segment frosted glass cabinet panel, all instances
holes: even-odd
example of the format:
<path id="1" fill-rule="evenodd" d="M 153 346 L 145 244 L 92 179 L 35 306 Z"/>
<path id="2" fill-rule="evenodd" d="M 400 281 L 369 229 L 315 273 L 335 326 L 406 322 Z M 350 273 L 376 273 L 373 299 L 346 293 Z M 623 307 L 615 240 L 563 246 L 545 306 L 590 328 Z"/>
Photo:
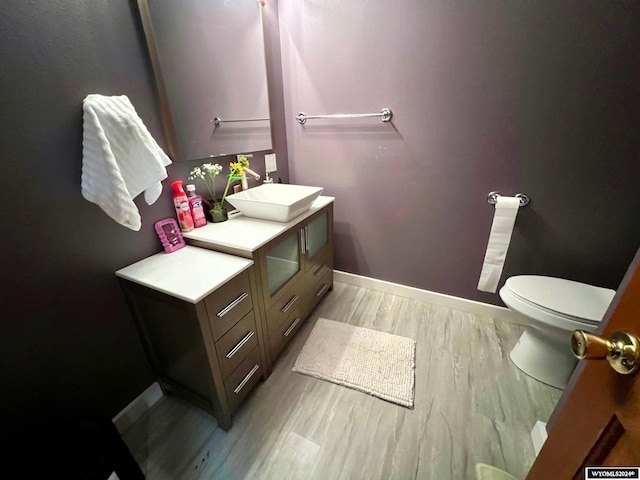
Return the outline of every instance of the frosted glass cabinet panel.
<path id="1" fill-rule="evenodd" d="M 266 253 L 266 258 L 269 294 L 271 297 L 301 270 L 301 261 L 298 231 L 295 231 L 282 241 L 271 248 Z"/>
<path id="2" fill-rule="evenodd" d="M 274 326 L 298 308 L 306 308 L 308 293 L 323 276 L 328 269 L 333 270 L 333 208 L 333 204 L 329 204 L 314 214 L 302 220 L 285 233 L 279 236 L 260 248 L 258 255 L 264 304 L 267 315 L 275 315 Z"/>
<path id="3" fill-rule="evenodd" d="M 327 245 L 329 236 L 328 227 L 328 213 L 325 213 L 313 220 L 307 225 L 305 233 L 307 237 L 307 251 L 309 258 L 313 258 L 319 252 Z"/>

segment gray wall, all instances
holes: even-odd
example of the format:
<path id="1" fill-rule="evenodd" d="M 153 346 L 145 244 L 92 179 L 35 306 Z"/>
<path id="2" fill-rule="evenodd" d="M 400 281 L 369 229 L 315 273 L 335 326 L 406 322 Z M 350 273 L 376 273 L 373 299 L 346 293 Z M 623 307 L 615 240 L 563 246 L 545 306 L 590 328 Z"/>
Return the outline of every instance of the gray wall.
<path id="1" fill-rule="evenodd" d="M 153 88 L 132 8 L 127 1 L 107 2 L 62 1 L 34 2 L 11 0 L 2 1 L 0 19 L 0 89 L 4 101 L 0 113 L 0 138 L 4 206 L 2 270 L 3 286 L 1 352 L 1 414 L 3 434 L 20 424 L 25 429 L 61 417 L 92 415 L 113 416 L 154 380 L 114 275 L 115 270 L 160 250 L 154 231 L 147 226 L 171 213 L 169 200 L 163 197 L 151 208 L 140 204 L 144 228 L 139 234 L 114 223 L 95 205 L 83 200 L 80 191 L 82 143 L 82 100 L 88 93 L 127 94 L 152 133 L 162 142 Z"/>
<path id="2" fill-rule="evenodd" d="M 3 441 L 56 421 L 81 416 L 113 417 L 154 381 L 115 275 L 115 270 L 162 250 L 152 225 L 156 220 L 173 215 L 169 182 L 185 178 L 195 162 L 170 166 L 164 194 L 151 208 L 139 197 L 136 202 L 142 215 L 142 230 L 136 233 L 113 222 L 95 205 L 83 199 L 80 192 L 82 153 L 82 100 L 88 93 L 127 94 L 158 143 L 164 145 L 150 68 L 134 1 L 122 0 L 25 2 L 21 0 L 6 0 L 0 3 L 0 88 L 2 103 L 0 110 L 0 164 L 4 178 L 1 270 L 3 296 L 0 305 L 0 428 Z M 275 99 L 272 115 L 282 118 L 282 98 L 276 16 L 267 27 L 276 33 L 267 45 L 272 56 L 269 74 L 275 81 L 269 92 Z M 277 175 L 287 182 L 286 147 L 283 121 L 275 121 L 274 134 L 280 169 Z M 256 170 L 264 170 L 260 157 L 254 158 Z M 231 158 L 218 160 L 225 166 Z"/>
<path id="3" fill-rule="evenodd" d="M 532 198 L 531 204 L 519 212 L 503 276 L 527 273 L 553 275 L 616 288 L 640 243 L 638 184 L 640 180 L 640 28 L 640 8 L 636 1 L 576 2 L 549 0 L 535 2 L 446 0 L 425 2 L 413 0 L 360 2 L 309 0 L 302 2 L 279 2 L 286 116 L 292 183 L 319 185 L 335 198 L 336 269 L 500 305 L 499 296 L 476 290 L 494 210 L 485 199 L 493 189 L 508 195 L 524 192 Z M 309 121 L 303 128 L 293 118 L 298 113 L 374 112 L 389 106 L 395 114 L 391 125 L 375 120 Z"/>

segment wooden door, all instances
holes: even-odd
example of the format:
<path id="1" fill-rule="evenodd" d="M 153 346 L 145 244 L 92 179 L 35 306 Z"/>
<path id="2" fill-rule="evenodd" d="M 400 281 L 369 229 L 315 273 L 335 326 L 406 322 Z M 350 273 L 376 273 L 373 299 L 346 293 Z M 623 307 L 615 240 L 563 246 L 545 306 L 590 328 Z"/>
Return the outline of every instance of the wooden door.
<path id="1" fill-rule="evenodd" d="M 617 466 L 640 466 L 640 375 L 622 375 L 614 371 L 606 360 L 581 360 L 565 392 L 546 441 L 528 475 L 526 480 L 563 480 L 584 478 L 584 467 L 588 465 Z M 640 249 L 630 266 L 604 319 L 598 335 L 608 339 L 614 331 L 622 330 L 640 337 Z"/>

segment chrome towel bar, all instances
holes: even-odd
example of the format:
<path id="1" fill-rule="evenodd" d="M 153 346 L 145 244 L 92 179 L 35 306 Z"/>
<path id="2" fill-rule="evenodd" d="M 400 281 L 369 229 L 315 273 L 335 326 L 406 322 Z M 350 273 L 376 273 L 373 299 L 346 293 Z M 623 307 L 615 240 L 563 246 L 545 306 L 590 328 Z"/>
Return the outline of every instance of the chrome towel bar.
<path id="1" fill-rule="evenodd" d="M 497 203 L 497 199 L 501 196 L 500 192 L 494 191 L 487 194 L 487 200 L 489 204 L 494 205 Z M 525 206 L 529 203 L 530 199 L 526 194 L 519 193 L 514 196 L 517 198 L 519 198 L 520 206 Z"/>
<path id="2" fill-rule="evenodd" d="M 216 117 L 209 122 L 214 124 L 216 128 L 220 127 L 222 123 L 248 122 L 257 121 L 267 121 L 271 119 L 269 118 L 262 118 L 244 119 L 224 120 L 219 117 Z"/>
<path id="3" fill-rule="evenodd" d="M 382 122 L 387 122 L 391 121 L 393 114 L 390 108 L 384 108 L 378 113 L 352 114 L 339 114 L 317 115 L 308 115 L 301 111 L 295 118 L 301 124 L 305 124 L 308 119 L 320 119 L 327 118 L 332 119 L 355 118 L 378 117 L 380 118 Z"/>

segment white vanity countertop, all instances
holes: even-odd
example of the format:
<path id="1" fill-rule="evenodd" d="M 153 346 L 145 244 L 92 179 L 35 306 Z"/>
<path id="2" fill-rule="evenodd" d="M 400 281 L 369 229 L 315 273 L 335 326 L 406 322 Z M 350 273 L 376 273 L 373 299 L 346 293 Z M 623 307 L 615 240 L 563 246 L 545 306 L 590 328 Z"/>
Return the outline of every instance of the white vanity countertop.
<path id="1" fill-rule="evenodd" d="M 117 276 L 195 304 L 237 275 L 251 267 L 254 261 L 247 259 L 188 245 L 172 253 L 159 253 L 116 271 Z"/>
<path id="2" fill-rule="evenodd" d="M 294 225 L 298 223 L 334 201 L 334 197 L 320 196 L 314 202 L 308 211 L 286 223 L 275 222 L 246 217 L 241 214 L 232 215 L 227 221 L 219 223 L 209 223 L 205 226 L 193 230 L 189 232 L 183 232 L 183 236 L 187 239 L 195 240 L 220 246 L 242 250 L 248 253 L 253 252 Z"/>

